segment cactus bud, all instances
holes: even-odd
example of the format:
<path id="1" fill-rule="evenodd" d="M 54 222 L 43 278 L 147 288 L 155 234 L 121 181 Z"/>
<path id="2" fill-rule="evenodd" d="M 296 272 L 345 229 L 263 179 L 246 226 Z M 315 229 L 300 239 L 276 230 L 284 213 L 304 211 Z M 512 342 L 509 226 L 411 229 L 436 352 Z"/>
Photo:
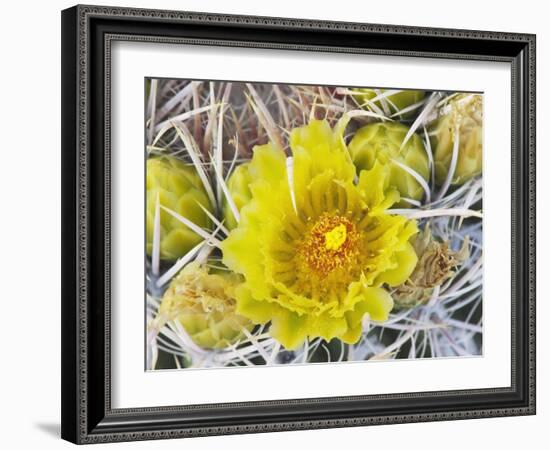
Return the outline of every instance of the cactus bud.
<path id="1" fill-rule="evenodd" d="M 161 322 L 177 320 L 195 344 L 205 349 L 221 349 L 233 344 L 244 337 L 243 328 L 250 332 L 254 326 L 250 320 L 236 313 L 235 289 L 240 283 L 239 276 L 224 269 L 211 274 L 206 266 L 202 266 L 197 262 L 192 262 L 183 268 L 173 280 L 163 296 L 159 310 L 158 320 Z"/>
<path id="2" fill-rule="evenodd" d="M 482 169 L 482 145 L 483 140 L 482 123 L 483 116 L 482 107 L 482 96 L 477 94 L 460 94 L 449 101 L 442 109 L 443 114 L 434 124 L 431 128 L 432 139 L 431 143 L 434 154 L 435 171 L 436 183 L 443 184 L 450 168 L 454 145 L 458 141 L 458 155 L 456 167 L 452 179 L 452 184 L 462 184 L 476 175 L 480 174 Z"/>
<path id="3" fill-rule="evenodd" d="M 417 200 L 421 200 L 424 190 L 416 178 L 391 160 L 397 161 L 413 170 L 426 180 L 429 176 L 429 164 L 427 154 L 422 139 L 414 133 L 401 149 L 402 142 L 410 128 L 402 124 L 389 122 L 384 124 L 380 122 L 367 125 L 359 129 L 355 134 L 349 145 L 350 154 L 359 174 L 360 170 L 370 170 L 374 165 L 375 161 L 390 165 L 391 171 L 389 184 L 398 189 L 402 197 Z M 411 205 L 402 199 L 397 206 L 404 207 Z"/>
<path id="4" fill-rule="evenodd" d="M 155 216 L 157 197 L 161 205 L 188 219 L 200 227 L 210 227 L 210 222 L 207 215 L 199 205 L 199 204 L 212 213 L 212 206 L 195 168 L 173 157 L 163 156 L 148 159 L 146 177 L 146 248 L 148 255 L 152 254 Z M 201 237 L 191 230 L 183 223 L 161 208 L 160 213 L 160 258 L 170 260 L 174 260 L 184 255 L 201 241 Z"/>

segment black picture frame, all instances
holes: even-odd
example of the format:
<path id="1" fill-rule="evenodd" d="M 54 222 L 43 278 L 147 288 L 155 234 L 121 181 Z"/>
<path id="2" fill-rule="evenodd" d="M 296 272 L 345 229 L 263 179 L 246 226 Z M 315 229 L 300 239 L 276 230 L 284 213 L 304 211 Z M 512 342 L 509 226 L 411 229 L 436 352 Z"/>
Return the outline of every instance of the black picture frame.
<path id="1" fill-rule="evenodd" d="M 62 438 L 79 444 L 90 443 L 353 426 L 535 414 L 535 35 L 336 22 L 90 6 L 75 6 L 62 12 Z M 110 45 L 115 40 L 200 44 L 389 55 L 506 62 L 511 65 L 512 81 L 512 237 L 512 360 L 511 387 L 502 388 L 304 399 L 207 405 L 112 409 L 110 395 L 110 181 Z"/>

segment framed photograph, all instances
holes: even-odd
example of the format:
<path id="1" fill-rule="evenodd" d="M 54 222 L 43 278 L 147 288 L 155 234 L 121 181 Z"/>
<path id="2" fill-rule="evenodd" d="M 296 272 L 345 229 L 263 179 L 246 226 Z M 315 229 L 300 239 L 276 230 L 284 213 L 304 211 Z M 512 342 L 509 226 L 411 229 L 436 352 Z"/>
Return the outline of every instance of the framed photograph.
<path id="1" fill-rule="evenodd" d="M 62 371 L 62 437 L 76 444 L 535 414 L 535 35 L 88 6 L 76 6 L 62 12 L 62 186 L 63 190 Z"/>

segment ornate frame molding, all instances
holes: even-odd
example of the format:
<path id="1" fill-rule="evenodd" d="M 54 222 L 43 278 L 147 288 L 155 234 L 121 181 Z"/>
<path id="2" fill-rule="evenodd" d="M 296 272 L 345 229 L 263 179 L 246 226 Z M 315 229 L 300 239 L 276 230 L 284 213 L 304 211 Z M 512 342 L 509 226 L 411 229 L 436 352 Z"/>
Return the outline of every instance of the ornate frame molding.
<path id="1" fill-rule="evenodd" d="M 79 443 L 90 443 L 323 428 L 535 414 L 535 35 L 522 34 L 321 21 L 89 6 L 77 6 L 63 12 L 63 268 L 63 391 L 62 434 L 64 438 Z M 520 257 L 513 259 L 513 301 L 517 302 L 512 311 L 512 335 L 521 339 L 512 346 L 512 384 L 510 388 L 406 394 L 331 398 L 175 407 L 112 410 L 110 400 L 110 78 L 111 43 L 117 40 L 323 51 L 459 59 L 477 59 L 509 62 L 512 66 L 512 121 L 513 169 L 513 202 L 512 245 L 520 250 Z M 200 410 L 208 416 L 208 410 L 257 407 L 278 409 L 293 405 L 316 405 L 320 407 L 351 400 L 374 401 L 395 399 L 409 405 L 428 396 L 432 398 L 455 397 L 464 401 L 482 394 L 496 399 L 493 404 L 485 402 L 483 407 L 450 410 L 425 408 L 409 413 L 378 414 L 374 412 L 335 418 L 329 416 L 303 420 L 275 420 L 253 423 L 221 423 L 217 425 L 202 425 L 183 420 L 174 426 L 167 419 L 168 415 Z M 206 26 L 247 29 L 250 39 L 228 39 L 197 37 L 153 36 L 144 32 L 115 32 L 128 23 L 143 25 L 157 23 L 174 28 L 192 26 L 199 31 Z M 262 30 L 285 32 L 293 36 L 306 30 L 333 33 L 331 44 L 263 41 L 254 34 Z M 102 344 L 104 363 L 101 372 L 104 376 L 101 404 L 92 402 L 89 395 L 96 395 L 101 384 L 91 380 L 89 375 L 98 361 L 90 355 L 90 348 Z M 426 49 L 384 47 L 385 38 L 425 37 L 432 45 Z M 376 38 L 377 47 L 341 45 L 349 33 Z M 104 122 L 98 133 L 92 109 L 97 112 L 98 106 L 94 104 L 98 83 L 103 84 L 101 103 Z M 99 306 L 91 303 L 97 294 L 93 281 L 103 273 L 101 294 L 105 303 Z M 92 139 L 103 144 L 103 155 L 98 164 L 94 162 L 90 143 Z M 99 255 L 92 252 L 92 237 L 102 230 L 99 242 L 103 248 Z M 102 325 L 90 319 L 93 307 L 103 307 Z M 445 52 L 437 45 L 442 40 L 457 43 L 455 52 Z M 497 44 L 493 53 L 482 53 L 482 42 Z M 495 397 L 513 394 L 515 400 L 501 405 Z M 97 31 L 99 20 L 113 23 L 114 32 L 107 26 Z M 96 217 L 100 208 L 105 212 L 103 217 Z M 525 295 L 517 299 L 516 291 Z"/>

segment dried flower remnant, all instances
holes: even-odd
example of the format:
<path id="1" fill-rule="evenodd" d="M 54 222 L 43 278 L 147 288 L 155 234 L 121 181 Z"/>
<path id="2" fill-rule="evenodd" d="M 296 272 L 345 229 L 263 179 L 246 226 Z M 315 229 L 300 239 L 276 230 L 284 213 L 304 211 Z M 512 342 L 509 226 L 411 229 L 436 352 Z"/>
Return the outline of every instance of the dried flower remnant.
<path id="1" fill-rule="evenodd" d="M 372 123 L 357 130 L 349 145 L 350 152 L 358 173 L 362 170 L 371 169 L 377 160 L 383 164 L 388 164 L 390 168 L 390 184 L 398 189 L 402 197 L 419 201 L 423 197 L 424 190 L 417 179 L 403 168 L 404 166 L 412 170 L 425 181 L 429 178 L 429 163 L 426 151 L 422 140 L 417 134 L 413 134 L 406 144 L 402 146 L 403 141 L 409 130 L 408 126 L 398 123 Z M 398 206 L 405 207 L 411 205 L 402 199 Z"/>
<path id="2" fill-rule="evenodd" d="M 173 157 L 162 156 L 148 159 L 146 177 L 146 242 L 147 254 L 152 254 L 155 226 L 155 217 L 157 213 L 157 199 L 161 206 L 170 210 L 189 220 L 199 227 L 207 228 L 210 224 L 210 220 L 201 206 L 211 212 L 213 208 L 194 166 L 186 165 L 181 161 Z M 160 221 L 160 258 L 167 260 L 174 260 L 184 255 L 200 242 L 202 238 L 183 223 L 163 209 L 159 207 Z"/>
<path id="3" fill-rule="evenodd" d="M 442 116 L 435 122 L 430 131 L 432 148 L 434 152 L 435 174 L 437 184 L 443 184 L 448 175 L 449 170 L 452 170 L 452 163 L 454 147 L 458 145 L 456 160 L 456 166 L 452 175 L 451 183 L 460 185 L 482 172 L 483 128 L 482 124 L 483 120 L 482 96 L 478 94 L 459 94 L 452 98 L 441 109 Z"/>
<path id="4" fill-rule="evenodd" d="M 460 250 L 455 252 L 449 249 L 448 242 L 440 242 L 433 237 L 428 224 L 424 230 L 415 236 L 413 245 L 418 258 L 417 264 L 409 279 L 395 289 L 393 296 L 396 308 L 410 308 L 427 302 L 431 297 L 433 289 L 454 276 L 456 268 L 469 257 L 469 238 L 465 239 Z"/>
<path id="5" fill-rule="evenodd" d="M 243 328 L 250 332 L 254 326 L 251 321 L 236 313 L 235 289 L 240 283 L 239 275 L 221 270 L 217 273 L 210 271 L 207 267 L 196 262 L 192 262 L 185 267 L 173 280 L 163 296 L 155 322 L 156 327 L 160 327 L 168 321 L 178 321 L 195 344 L 205 349 L 223 349 L 243 338 Z"/>
<path id="6" fill-rule="evenodd" d="M 384 285 L 395 286 L 407 280 L 418 259 L 408 239 L 417 232 L 416 221 L 399 216 L 386 214 L 385 210 L 400 199 L 398 191 L 389 185 L 390 170 L 387 166 L 376 163 L 371 170 L 361 172 L 356 183 L 356 170 L 351 162 L 342 134 L 347 120 L 340 121 L 333 131 L 325 120 L 313 120 L 306 126 L 292 130 L 290 136 L 293 164 L 288 166 L 284 150 L 271 143 L 255 147 L 249 169 L 254 179 L 251 185 L 252 199 L 241 211 L 240 223 L 221 244 L 224 265 L 244 276 L 245 282 L 236 290 L 237 312 L 260 324 L 271 322 L 270 334 L 288 349 L 297 348 L 307 338 L 321 337 L 327 340 L 338 338 L 347 343 L 356 343 L 361 336 L 363 317 L 367 314 L 373 320 L 384 321 L 393 307 L 393 300 Z M 292 177 L 288 177 L 287 170 L 292 170 Z"/>

